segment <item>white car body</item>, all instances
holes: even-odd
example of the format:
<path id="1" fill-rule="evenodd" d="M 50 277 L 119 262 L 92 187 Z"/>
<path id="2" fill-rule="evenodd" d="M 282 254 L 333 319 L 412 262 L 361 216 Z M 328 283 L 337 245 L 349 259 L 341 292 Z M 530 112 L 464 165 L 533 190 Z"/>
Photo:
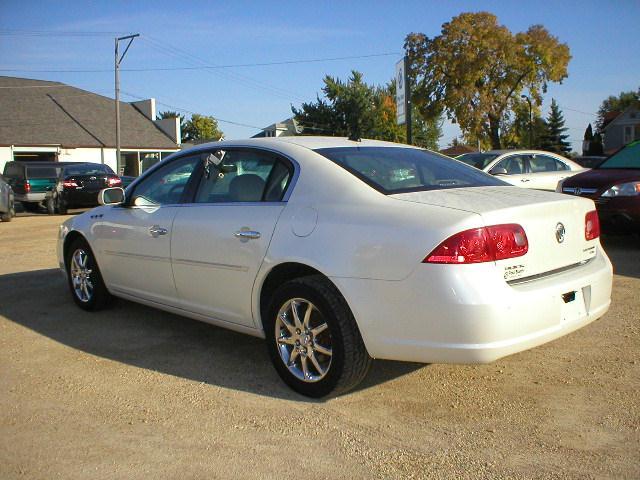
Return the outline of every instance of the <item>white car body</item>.
<path id="1" fill-rule="evenodd" d="M 261 293 L 266 280 L 278 265 L 299 264 L 317 270 L 335 285 L 350 307 L 370 357 L 419 362 L 489 362 L 560 337 L 602 316 L 610 306 L 612 267 L 598 239 L 584 240 L 585 214 L 595 209 L 592 200 L 559 194 L 501 186 L 447 189 L 384 195 L 316 152 L 315 148 L 375 146 L 413 148 L 385 142 L 317 137 L 281 137 L 277 139 L 257 139 L 219 142 L 196 147 L 190 152 L 239 147 L 269 151 L 292 160 L 296 171 L 282 201 L 274 202 L 169 205 L 158 207 L 105 205 L 64 221 L 57 248 L 60 267 L 65 271 L 65 245 L 70 236 L 83 236 L 92 248 L 108 289 L 113 295 L 263 338 Z M 525 230 L 530 246 L 525 256 L 493 262 L 462 265 L 426 264 L 422 260 L 446 238 L 463 230 L 506 223 L 519 223 Z M 560 221 L 566 228 L 566 239 L 560 244 L 554 235 Z M 241 231 L 261 232 L 260 238 L 240 239 L 235 234 Z M 165 228 L 167 235 L 150 236 L 150 228 Z M 569 291 L 574 293 L 573 301 L 562 300 Z"/>
<path id="2" fill-rule="evenodd" d="M 496 174 L 502 180 L 519 187 L 551 191 L 555 191 L 559 181 L 579 173 L 590 170 L 566 158 L 551 152 L 535 150 L 496 150 L 459 155 L 457 159 L 493 175 L 496 168 L 505 168 L 508 174 Z M 496 157 L 484 166 L 471 164 L 466 158 L 474 155 L 495 155 Z M 535 164 L 529 160 L 535 158 Z"/>

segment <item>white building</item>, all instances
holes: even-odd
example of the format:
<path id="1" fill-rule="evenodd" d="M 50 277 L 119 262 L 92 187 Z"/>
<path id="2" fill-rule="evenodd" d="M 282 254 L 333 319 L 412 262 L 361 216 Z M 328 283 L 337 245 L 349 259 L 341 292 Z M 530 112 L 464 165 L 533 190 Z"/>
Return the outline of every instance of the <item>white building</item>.
<path id="1" fill-rule="evenodd" d="M 104 163 L 116 171 L 115 107 L 113 99 L 57 82 L 0 76 L 0 160 L 0 174 L 4 169 L 5 163 L 12 160 L 71 161 Z M 180 149 L 180 124 L 177 118 L 156 120 L 155 99 L 130 103 L 120 102 L 122 168 L 120 174 L 136 176 L 164 157 Z"/>

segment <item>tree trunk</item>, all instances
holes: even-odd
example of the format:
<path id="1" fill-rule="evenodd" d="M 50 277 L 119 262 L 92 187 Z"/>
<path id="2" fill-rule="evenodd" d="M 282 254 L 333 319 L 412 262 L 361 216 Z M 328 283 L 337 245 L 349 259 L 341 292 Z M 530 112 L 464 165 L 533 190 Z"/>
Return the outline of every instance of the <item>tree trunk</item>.
<path id="1" fill-rule="evenodd" d="M 492 149 L 497 150 L 502 148 L 500 139 L 499 130 L 499 119 L 495 118 L 493 115 L 489 115 L 490 139 L 491 139 Z"/>

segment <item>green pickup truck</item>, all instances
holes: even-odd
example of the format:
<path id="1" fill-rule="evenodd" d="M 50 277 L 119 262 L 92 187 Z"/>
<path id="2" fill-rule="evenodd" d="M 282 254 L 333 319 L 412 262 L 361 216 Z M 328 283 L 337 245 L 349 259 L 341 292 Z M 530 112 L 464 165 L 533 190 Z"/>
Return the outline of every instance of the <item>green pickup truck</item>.
<path id="1" fill-rule="evenodd" d="M 5 165 L 4 171 L 4 175 L 7 181 L 14 191 L 15 201 L 20 201 L 26 211 L 37 211 L 39 207 L 43 202 L 48 192 L 54 189 L 61 169 L 67 162 L 31 162 L 11 161 Z"/>

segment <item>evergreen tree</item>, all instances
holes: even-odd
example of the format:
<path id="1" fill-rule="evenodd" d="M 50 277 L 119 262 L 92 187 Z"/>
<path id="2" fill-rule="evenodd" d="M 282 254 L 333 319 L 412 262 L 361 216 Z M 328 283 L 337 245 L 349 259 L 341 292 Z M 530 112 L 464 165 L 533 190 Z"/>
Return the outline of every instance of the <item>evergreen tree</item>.
<path id="1" fill-rule="evenodd" d="M 569 136 L 564 133 L 568 130 L 565 126 L 565 121 L 562 113 L 554 98 L 552 99 L 551 108 L 549 115 L 547 118 L 547 130 L 542 139 L 541 146 L 544 150 L 557 153 L 563 155 L 565 155 L 572 151 L 570 143 L 566 140 Z"/>

